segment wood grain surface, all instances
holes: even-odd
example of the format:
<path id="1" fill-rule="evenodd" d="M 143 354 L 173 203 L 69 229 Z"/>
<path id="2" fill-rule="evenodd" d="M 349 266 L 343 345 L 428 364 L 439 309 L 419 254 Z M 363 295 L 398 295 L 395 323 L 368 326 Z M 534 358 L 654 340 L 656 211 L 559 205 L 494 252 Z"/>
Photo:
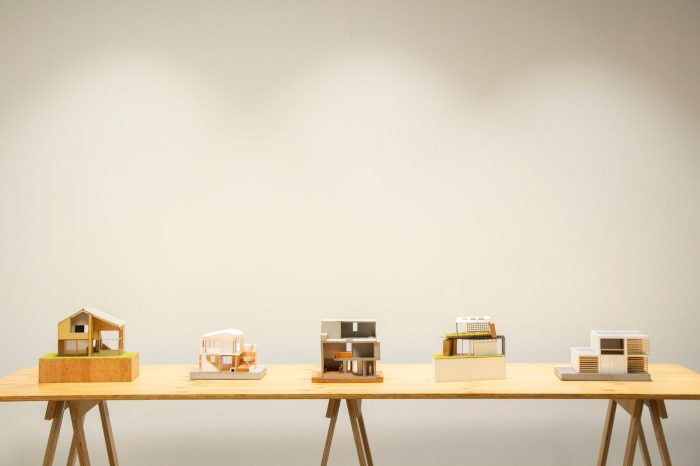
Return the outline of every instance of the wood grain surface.
<path id="1" fill-rule="evenodd" d="M 384 383 L 327 383 L 319 384 L 311 382 L 311 374 L 317 365 L 305 364 L 286 364 L 268 365 L 268 374 L 262 380 L 217 380 L 189 381 L 190 365 L 141 365 L 139 378 L 131 382 L 39 384 L 37 367 L 27 367 L 0 378 L 0 401 L 93 400 L 246 399 L 355 399 L 359 398 L 374 399 L 502 398 L 513 399 L 700 399 L 700 374 L 676 364 L 649 364 L 652 382 L 561 381 L 555 376 L 552 363 L 509 363 L 507 367 L 507 378 L 503 380 L 437 383 L 433 381 L 431 364 L 382 364 Z"/>

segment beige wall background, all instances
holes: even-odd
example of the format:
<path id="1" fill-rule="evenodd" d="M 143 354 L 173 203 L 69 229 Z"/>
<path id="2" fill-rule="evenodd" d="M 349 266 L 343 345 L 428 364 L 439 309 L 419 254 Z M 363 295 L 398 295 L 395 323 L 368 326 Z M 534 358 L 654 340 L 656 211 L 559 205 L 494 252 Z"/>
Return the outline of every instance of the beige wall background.
<path id="1" fill-rule="evenodd" d="M 0 1 L 0 374 L 35 363 L 38 355 L 55 349 L 56 322 L 85 305 L 93 305 L 127 320 L 127 349 L 140 351 L 143 363 L 196 363 L 198 335 L 224 326 L 243 329 L 264 363 L 316 362 L 321 317 L 352 316 L 377 318 L 385 362 L 427 362 L 456 315 L 490 314 L 507 337 L 510 361 L 564 361 L 571 345 L 586 345 L 591 328 L 636 328 L 652 334 L 652 361 L 673 361 L 700 371 L 700 18 L 699 1 L 316 1 L 102 2 Z M 368 401 L 364 409 L 377 465 L 410 465 L 471 462 L 492 465 L 591 465 L 596 457 L 605 408 L 604 401 Z M 322 401 L 290 402 L 114 402 L 112 413 L 122 465 L 314 464 L 319 461 L 326 425 Z M 1 404 L 0 464 L 38 465 L 48 430 L 40 404 Z M 700 404 L 672 401 L 667 432 L 676 465 L 696 465 L 699 457 Z M 347 421 L 341 419 L 331 460 L 335 466 L 356 463 Z M 94 464 L 106 464 L 97 419 L 88 420 Z M 624 422 L 618 423 L 611 464 L 620 463 Z M 68 449 L 66 434 L 58 455 Z"/>

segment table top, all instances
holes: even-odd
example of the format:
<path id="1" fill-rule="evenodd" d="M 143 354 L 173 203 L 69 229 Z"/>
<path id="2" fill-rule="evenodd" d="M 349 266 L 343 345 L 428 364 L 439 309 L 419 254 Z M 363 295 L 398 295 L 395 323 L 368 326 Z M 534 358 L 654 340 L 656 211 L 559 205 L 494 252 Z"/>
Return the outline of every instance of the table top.
<path id="1" fill-rule="evenodd" d="M 267 374 L 262 380 L 217 380 L 191 381 L 188 374 L 193 365 L 140 365 L 140 377 L 132 382 L 104 383 L 63 383 L 39 384 L 37 367 L 27 367 L 0 378 L 0 401 L 35 401 L 92 399 L 117 400 L 224 399 L 328 399 L 332 398 L 399 399 L 481 398 L 528 399 L 700 399 L 700 374 L 676 364 L 649 364 L 652 382 L 597 382 L 561 381 L 555 376 L 552 363 L 508 363 L 506 380 L 462 382 L 433 382 L 432 364 L 380 364 L 378 369 L 384 372 L 384 383 L 311 383 L 311 373 L 317 366 L 308 364 L 273 364 L 267 366 Z"/>

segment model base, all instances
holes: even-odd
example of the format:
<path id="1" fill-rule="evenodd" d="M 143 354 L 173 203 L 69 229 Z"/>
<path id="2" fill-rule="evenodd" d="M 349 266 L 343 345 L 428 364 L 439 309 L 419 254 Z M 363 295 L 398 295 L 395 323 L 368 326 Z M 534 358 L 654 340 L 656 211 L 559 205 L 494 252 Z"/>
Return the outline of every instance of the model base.
<path id="1" fill-rule="evenodd" d="M 433 358 L 434 378 L 436 382 L 468 381 L 506 379 L 506 358 L 502 356 L 493 356 L 491 357 L 457 357 Z"/>
<path id="2" fill-rule="evenodd" d="M 312 382 L 315 383 L 380 383 L 384 381 L 383 374 L 380 370 L 373 376 L 359 376 L 351 373 L 333 372 L 328 372 L 322 373 L 319 371 L 313 371 L 312 376 Z"/>
<path id="3" fill-rule="evenodd" d="M 589 373 L 580 373 L 575 371 L 573 367 L 567 366 L 554 367 L 554 371 L 558 378 L 564 381 L 641 381 L 639 382 L 651 381 L 651 376 L 648 372 L 638 373 L 611 374 Z"/>
<path id="4" fill-rule="evenodd" d="M 266 374 L 266 366 L 261 365 L 250 366 L 250 370 L 247 372 L 213 371 L 202 371 L 195 368 L 190 371 L 190 380 L 258 380 L 263 378 Z"/>
<path id="5" fill-rule="evenodd" d="M 139 352 L 129 352 L 121 355 L 109 356 L 57 356 L 55 352 L 39 358 L 39 383 L 78 383 L 101 382 L 130 382 L 139 376 Z"/>

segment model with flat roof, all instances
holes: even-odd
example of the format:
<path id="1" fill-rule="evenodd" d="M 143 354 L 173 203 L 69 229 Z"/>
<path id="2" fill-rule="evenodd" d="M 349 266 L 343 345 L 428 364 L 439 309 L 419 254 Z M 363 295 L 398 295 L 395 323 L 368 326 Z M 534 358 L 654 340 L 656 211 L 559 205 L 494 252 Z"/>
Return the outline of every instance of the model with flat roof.
<path id="1" fill-rule="evenodd" d="M 376 321 L 369 319 L 326 319 L 321 321 L 321 370 L 312 372 L 312 382 L 383 382 L 383 374 L 377 370 L 377 362 L 380 358 L 380 343 L 376 336 Z"/>
<path id="2" fill-rule="evenodd" d="M 648 371 L 649 336 L 636 330 L 592 330 L 591 335 L 591 347 L 571 347 L 571 367 L 555 367 L 555 372 L 561 380 L 597 380 L 620 381 L 647 381 L 652 380 Z"/>
<path id="3" fill-rule="evenodd" d="M 495 324 L 489 316 L 471 316 L 467 317 L 457 317 L 455 321 L 455 332 L 442 334 L 442 352 L 433 354 L 434 378 L 436 382 L 486 380 L 493 379 L 504 379 L 506 375 L 505 340 L 504 335 L 497 335 Z"/>

